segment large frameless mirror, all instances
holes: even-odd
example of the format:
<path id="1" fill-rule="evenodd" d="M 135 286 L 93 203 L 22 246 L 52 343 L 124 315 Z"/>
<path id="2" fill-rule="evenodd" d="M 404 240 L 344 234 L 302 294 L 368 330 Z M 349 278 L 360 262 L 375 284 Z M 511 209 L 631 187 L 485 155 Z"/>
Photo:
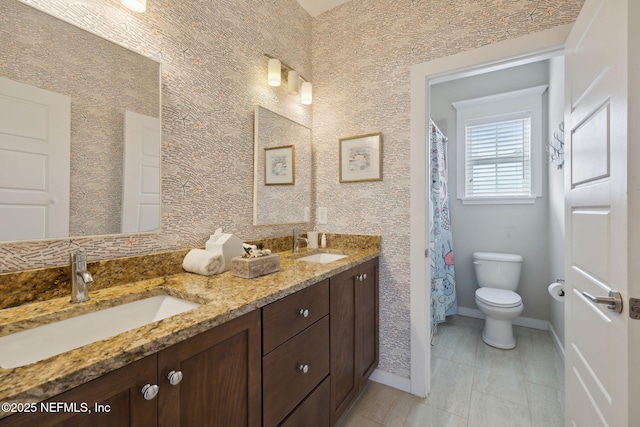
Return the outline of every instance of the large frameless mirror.
<path id="1" fill-rule="evenodd" d="M 281 224 L 309 222 L 311 201 L 311 129 L 260 106 L 255 106 L 254 181 L 254 225 Z"/>
<path id="2" fill-rule="evenodd" d="M 0 4 L 0 141 L 0 241 L 12 241 L 157 231 L 160 225 L 161 99 L 160 63 L 15 0 L 3 0 Z"/>

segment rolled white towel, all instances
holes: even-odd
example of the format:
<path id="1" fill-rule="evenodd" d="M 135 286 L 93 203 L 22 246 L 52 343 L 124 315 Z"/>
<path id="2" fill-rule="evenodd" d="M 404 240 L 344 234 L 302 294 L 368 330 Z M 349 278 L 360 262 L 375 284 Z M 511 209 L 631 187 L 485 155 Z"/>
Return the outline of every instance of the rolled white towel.
<path id="1" fill-rule="evenodd" d="M 190 272 L 208 276 L 223 272 L 225 267 L 225 260 L 223 254 L 217 254 L 201 249 L 193 249 L 188 252 L 183 261 L 183 269 Z"/>

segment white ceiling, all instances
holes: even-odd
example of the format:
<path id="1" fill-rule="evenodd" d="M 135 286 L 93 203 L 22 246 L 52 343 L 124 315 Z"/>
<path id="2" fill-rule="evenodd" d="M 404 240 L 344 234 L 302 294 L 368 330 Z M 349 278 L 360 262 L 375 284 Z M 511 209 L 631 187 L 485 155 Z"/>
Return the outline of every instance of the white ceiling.
<path id="1" fill-rule="evenodd" d="M 300 5 L 313 17 L 315 17 L 331 9 L 351 0 L 297 0 Z"/>

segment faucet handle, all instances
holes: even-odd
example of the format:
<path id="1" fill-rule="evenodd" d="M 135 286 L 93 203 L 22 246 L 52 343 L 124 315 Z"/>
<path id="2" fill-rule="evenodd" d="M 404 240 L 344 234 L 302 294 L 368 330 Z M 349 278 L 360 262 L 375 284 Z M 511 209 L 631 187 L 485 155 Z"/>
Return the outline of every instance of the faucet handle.
<path id="1" fill-rule="evenodd" d="M 73 265 L 73 263 L 81 265 L 86 265 L 86 254 L 81 252 L 70 253 L 70 261 Z"/>

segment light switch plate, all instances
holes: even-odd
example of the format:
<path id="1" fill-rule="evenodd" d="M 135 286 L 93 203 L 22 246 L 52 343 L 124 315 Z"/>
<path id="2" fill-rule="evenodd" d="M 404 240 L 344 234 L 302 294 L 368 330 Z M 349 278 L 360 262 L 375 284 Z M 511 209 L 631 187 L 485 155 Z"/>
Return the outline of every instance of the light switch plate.
<path id="1" fill-rule="evenodd" d="M 317 220 L 318 224 L 327 224 L 327 208 L 325 207 L 319 207 L 318 209 L 317 216 Z"/>

